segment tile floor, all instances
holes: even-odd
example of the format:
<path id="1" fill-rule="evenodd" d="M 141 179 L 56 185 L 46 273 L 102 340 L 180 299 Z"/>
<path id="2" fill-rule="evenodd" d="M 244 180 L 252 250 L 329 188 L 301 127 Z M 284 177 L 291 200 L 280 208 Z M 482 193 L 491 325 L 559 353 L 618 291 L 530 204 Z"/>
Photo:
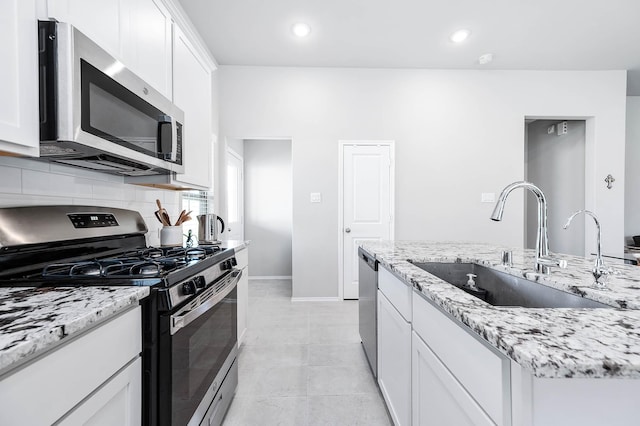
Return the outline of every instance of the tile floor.
<path id="1" fill-rule="evenodd" d="M 239 383 L 236 394 L 224 421 L 223 426 L 280 425 L 310 426 L 321 425 L 364 425 L 368 426 L 391 425 L 383 400 L 376 385 L 361 347 L 358 329 L 358 307 L 356 301 L 333 302 L 291 302 L 291 280 L 250 280 L 249 285 L 249 320 L 244 342 L 239 352 Z"/>

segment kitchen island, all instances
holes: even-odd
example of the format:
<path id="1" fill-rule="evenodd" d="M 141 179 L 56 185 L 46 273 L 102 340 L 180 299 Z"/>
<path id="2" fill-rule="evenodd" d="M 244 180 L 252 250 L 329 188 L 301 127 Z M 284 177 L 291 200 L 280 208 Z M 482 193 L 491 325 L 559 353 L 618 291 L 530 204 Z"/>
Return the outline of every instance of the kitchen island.
<path id="1" fill-rule="evenodd" d="M 452 374 L 454 381 L 477 407 L 477 412 L 486 414 L 487 424 L 515 425 L 594 424 L 602 420 L 609 424 L 636 424 L 640 419 L 640 410 L 628 402 L 640 389 L 640 269 L 630 265 L 615 265 L 616 274 L 610 277 L 607 291 L 592 288 L 593 277 L 590 272 L 594 261 L 574 256 L 556 255 L 569 263 L 566 269 L 553 268 L 550 276 L 533 273 L 534 251 L 471 243 L 388 241 L 363 244 L 363 248 L 381 262 L 379 281 L 386 274 L 409 286 L 413 295 L 412 330 L 413 371 L 408 379 L 413 381 L 413 424 L 420 424 L 421 415 L 415 413 L 421 397 L 415 395 L 416 389 L 427 395 L 424 383 L 418 382 L 416 366 L 425 366 L 416 350 L 422 344 L 447 374 Z M 493 306 L 434 276 L 412 264 L 421 262 L 474 263 L 533 281 L 609 305 L 611 309 L 538 308 Z M 500 265 L 501 250 L 513 250 L 513 263 L 511 267 Z M 495 368 L 482 364 L 484 350 Z M 457 341 L 456 330 L 463 330 L 461 339 L 471 337 L 467 343 Z M 482 378 L 475 373 L 493 371 Z M 468 424 L 485 424 L 476 418 Z M 433 342 L 427 340 L 424 335 L 435 336 Z M 424 333 L 420 335 L 420 320 Z"/>

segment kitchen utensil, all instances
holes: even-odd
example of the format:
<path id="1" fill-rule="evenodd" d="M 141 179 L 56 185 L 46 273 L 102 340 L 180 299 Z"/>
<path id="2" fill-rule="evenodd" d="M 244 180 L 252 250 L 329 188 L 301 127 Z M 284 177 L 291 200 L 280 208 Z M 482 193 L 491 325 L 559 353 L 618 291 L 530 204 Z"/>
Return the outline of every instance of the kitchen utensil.
<path id="1" fill-rule="evenodd" d="M 182 210 L 179 215 L 176 221 L 175 226 L 179 226 L 181 223 L 182 218 L 183 216 L 186 212 L 186 210 Z"/>
<path id="2" fill-rule="evenodd" d="M 167 226 L 170 226 L 171 222 L 170 218 L 166 210 L 163 207 L 160 214 Z"/>
<path id="3" fill-rule="evenodd" d="M 161 224 L 166 225 L 166 224 L 163 219 L 161 215 L 160 216 L 160 211 L 155 211 L 154 213 L 156 217 L 159 221 Z"/>
<path id="4" fill-rule="evenodd" d="M 198 243 L 213 243 L 218 242 L 218 238 L 221 233 L 224 232 L 225 227 L 224 222 L 221 217 L 214 214 L 197 215 L 198 225 Z M 218 229 L 218 221 L 220 225 Z"/>

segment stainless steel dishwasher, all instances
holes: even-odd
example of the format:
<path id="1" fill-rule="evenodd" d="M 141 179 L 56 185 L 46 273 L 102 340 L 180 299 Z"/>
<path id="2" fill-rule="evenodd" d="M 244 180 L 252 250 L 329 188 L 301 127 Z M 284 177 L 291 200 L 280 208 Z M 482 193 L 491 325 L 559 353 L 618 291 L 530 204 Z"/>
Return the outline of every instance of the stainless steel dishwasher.
<path id="1" fill-rule="evenodd" d="M 378 263 L 374 257 L 360 247 L 358 248 L 359 268 L 359 331 L 364 351 L 374 376 L 377 378 L 377 284 L 378 286 L 377 275 Z"/>

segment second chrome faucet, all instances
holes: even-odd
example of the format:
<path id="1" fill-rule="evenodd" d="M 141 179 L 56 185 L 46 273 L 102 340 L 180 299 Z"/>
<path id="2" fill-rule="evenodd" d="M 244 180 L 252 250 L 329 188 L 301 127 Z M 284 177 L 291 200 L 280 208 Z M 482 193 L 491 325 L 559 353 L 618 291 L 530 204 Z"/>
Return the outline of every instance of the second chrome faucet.
<path id="1" fill-rule="evenodd" d="M 599 221 L 595 214 L 588 210 L 580 210 L 575 212 L 568 218 L 566 224 L 562 227 L 566 230 L 568 228 L 575 216 L 581 213 L 592 217 L 597 227 L 597 250 L 595 263 L 592 271 L 595 281 L 594 285 L 598 288 L 605 289 L 608 276 L 612 273 L 611 269 L 606 267 L 602 258 L 601 245 L 601 226 Z"/>

